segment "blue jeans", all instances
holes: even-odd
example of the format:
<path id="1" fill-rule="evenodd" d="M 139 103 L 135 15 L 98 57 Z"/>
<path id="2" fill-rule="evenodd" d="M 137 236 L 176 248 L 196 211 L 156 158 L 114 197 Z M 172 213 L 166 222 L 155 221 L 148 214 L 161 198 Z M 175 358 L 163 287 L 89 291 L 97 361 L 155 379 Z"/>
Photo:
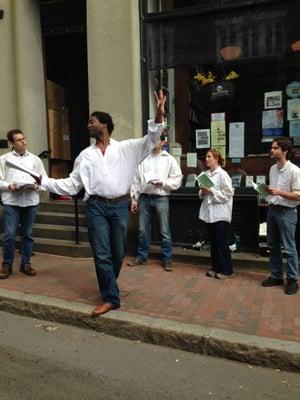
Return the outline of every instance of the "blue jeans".
<path id="1" fill-rule="evenodd" d="M 3 227 L 4 231 L 3 246 L 3 262 L 12 266 L 14 260 L 15 250 L 15 240 L 18 227 L 20 224 L 21 242 L 21 264 L 26 264 L 30 263 L 33 245 L 33 240 L 32 233 L 34 221 L 37 210 L 37 206 L 32 206 L 24 207 L 14 206 L 3 204 Z"/>
<path id="2" fill-rule="evenodd" d="M 161 246 L 161 257 L 162 261 L 170 260 L 172 256 L 172 241 L 169 220 L 169 196 L 159 196 L 142 194 L 139 199 L 139 234 L 138 245 L 137 258 L 143 261 L 148 260 L 151 231 L 151 210 L 154 209 L 157 213 L 160 229 L 162 243 Z"/>
<path id="3" fill-rule="evenodd" d="M 267 241 L 270 252 L 270 264 L 271 276 L 276 279 L 282 279 L 283 274 L 282 253 L 281 246 L 283 246 L 287 261 L 287 278 L 297 280 L 298 276 L 298 258 L 295 240 L 295 232 L 297 220 L 297 208 L 282 208 L 269 206 L 267 217 Z"/>
<path id="4" fill-rule="evenodd" d="M 231 257 L 231 253 L 229 247 L 229 240 L 228 242 L 229 234 L 229 223 L 226 221 L 218 221 L 214 223 L 207 223 L 206 225 L 210 240 L 211 247 L 210 252 L 211 252 L 212 270 L 217 273 L 221 273 L 225 275 L 232 275 L 233 271 Z"/>
<path id="5" fill-rule="evenodd" d="M 120 296 L 117 281 L 122 265 L 123 259 L 125 255 L 127 240 L 128 214 L 128 200 L 123 200 L 118 203 L 113 204 L 109 204 L 93 199 L 89 198 L 86 203 L 86 218 L 90 244 L 92 249 L 99 288 L 104 302 L 107 302 L 116 305 L 120 305 Z"/>

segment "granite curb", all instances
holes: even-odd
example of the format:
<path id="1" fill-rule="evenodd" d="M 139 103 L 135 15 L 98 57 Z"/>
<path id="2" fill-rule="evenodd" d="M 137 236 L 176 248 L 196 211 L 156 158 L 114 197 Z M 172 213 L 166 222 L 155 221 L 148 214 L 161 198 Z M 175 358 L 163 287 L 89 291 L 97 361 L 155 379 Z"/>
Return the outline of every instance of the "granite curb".
<path id="1" fill-rule="evenodd" d="M 73 325 L 98 331 L 110 335 L 137 341 L 161 345 L 192 352 L 213 356 L 226 358 L 250 364 L 279 369 L 300 372 L 300 343 L 264 337 L 243 334 L 228 330 L 206 327 L 199 325 L 182 323 L 170 320 L 156 318 L 120 311 L 113 311 L 106 315 L 96 318 L 90 318 L 92 308 L 90 305 L 43 296 L 30 294 L 4 289 L 0 289 L 0 309 L 7 312 L 24 315 L 36 318 Z"/>

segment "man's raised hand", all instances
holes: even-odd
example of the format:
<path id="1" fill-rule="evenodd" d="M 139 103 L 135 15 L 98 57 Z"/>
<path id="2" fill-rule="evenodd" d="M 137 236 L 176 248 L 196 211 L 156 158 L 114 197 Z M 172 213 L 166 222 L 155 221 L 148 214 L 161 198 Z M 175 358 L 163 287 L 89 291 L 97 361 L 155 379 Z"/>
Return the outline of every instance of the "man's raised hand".
<path id="1" fill-rule="evenodd" d="M 158 92 L 154 92 L 156 100 L 156 105 L 157 111 L 155 121 L 156 123 L 160 123 L 163 122 L 163 118 L 165 111 L 165 109 L 166 95 L 164 94 L 162 89 L 161 88 Z"/>

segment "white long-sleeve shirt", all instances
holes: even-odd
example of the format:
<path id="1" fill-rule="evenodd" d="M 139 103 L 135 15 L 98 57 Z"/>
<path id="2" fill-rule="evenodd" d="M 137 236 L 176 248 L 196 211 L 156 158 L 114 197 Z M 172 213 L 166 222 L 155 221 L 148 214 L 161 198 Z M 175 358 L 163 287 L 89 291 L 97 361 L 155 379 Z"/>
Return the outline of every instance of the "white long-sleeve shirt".
<path id="1" fill-rule="evenodd" d="M 232 186 L 232 182 L 230 177 L 225 170 L 219 167 L 213 172 L 209 170 L 205 172 L 209 178 L 213 181 L 214 185 L 211 189 L 212 194 L 207 195 L 203 195 L 199 190 L 199 196 L 202 201 L 199 214 L 200 219 L 207 223 L 213 223 L 219 221 L 224 221 L 231 222 L 232 214 L 232 210 L 234 189 Z"/>
<path id="2" fill-rule="evenodd" d="M 107 198 L 116 198 L 128 194 L 136 170 L 138 165 L 151 151 L 159 139 L 163 128 L 163 124 L 158 124 L 151 120 L 148 123 L 148 134 L 139 139 L 132 139 L 120 141 L 110 139 L 104 155 L 96 145 L 92 145 L 82 151 L 76 159 L 74 164 L 74 168 L 68 178 L 60 179 L 46 178 L 42 180 L 42 188 L 58 194 L 74 195 L 84 188 L 85 190 L 85 201 L 92 195 L 96 195 Z"/>
<path id="3" fill-rule="evenodd" d="M 174 157 L 164 150 L 157 154 L 152 153 L 139 165 L 132 184 L 131 187 L 131 199 L 137 201 L 141 193 L 163 196 L 170 195 L 170 191 L 176 190 L 180 187 L 182 178 L 182 173 L 180 168 Z M 151 183 L 151 180 L 159 181 L 162 182 L 162 186 L 157 186 Z"/>
<path id="4" fill-rule="evenodd" d="M 17 165 L 25 167 L 35 172 L 39 175 L 46 177 L 46 172 L 43 164 L 40 158 L 33 154 L 27 151 L 22 155 L 13 150 L 0 157 L 0 189 L 2 193 L 2 200 L 3 204 L 22 207 L 34 206 L 39 204 L 39 195 L 38 191 L 23 190 L 15 191 L 8 190 L 9 184 L 15 184 L 19 185 L 28 184 L 35 184 L 35 180 L 28 174 L 19 170 L 7 166 L 6 161 L 8 160 Z"/>

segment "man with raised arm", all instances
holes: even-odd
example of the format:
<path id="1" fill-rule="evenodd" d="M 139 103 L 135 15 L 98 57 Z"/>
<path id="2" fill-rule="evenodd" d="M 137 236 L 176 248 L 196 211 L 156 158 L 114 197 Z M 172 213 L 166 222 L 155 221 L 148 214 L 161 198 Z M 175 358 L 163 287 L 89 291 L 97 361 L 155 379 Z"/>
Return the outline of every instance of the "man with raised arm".
<path id="1" fill-rule="evenodd" d="M 74 195 L 84 188 L 86 204 L 86 218 L 90 244 L 92 249 L 98 282 L 103 302 L 97 305 L 93 311 L 92 316 L 102 315 L 109 311 L 120 307 L 120 297 L 117 281 L 125 253 L 127 237 L 129 190 L 138 165 L 153 149 L 160 137 L 163 127 L 163 118 L 166 98 L 161 89 L 158 94 L 155 93 L 157 110 L 155 120 L 148 120 L 148 134 L 142 138 L 117 141 L 111 138 L 114 125 L 111 117 L 108 113 L 96 111 L 91 114 L 87 127 L 91 137 L 95 138 L 96 142 L 81 152 L 75 161 L 73 170 L 68 178 L 62 179 L 42 178 L 42 187 L 54 193 Z"/>

